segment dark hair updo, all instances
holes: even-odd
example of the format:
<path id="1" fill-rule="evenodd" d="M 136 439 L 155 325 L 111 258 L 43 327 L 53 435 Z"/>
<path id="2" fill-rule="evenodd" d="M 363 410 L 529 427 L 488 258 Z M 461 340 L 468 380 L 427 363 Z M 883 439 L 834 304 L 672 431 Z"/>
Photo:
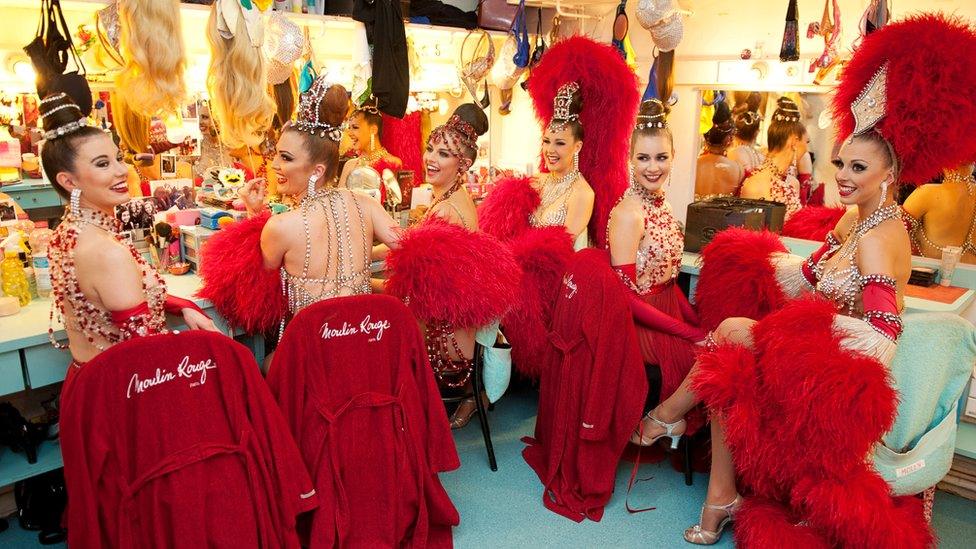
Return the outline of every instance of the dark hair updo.
<path id="1" fill-rule="evenodd" d="M 47 95 L 40 105 L 40 114 L 45 132 L 55 132 L 55 134 L 45 140 L 41 147 L 41 162 L 45 173 L 55 190 L 66 200 L 71 194 L 58 183 L 56 179 L 57 173 L 74 171 L 79 147 L 83 141 L 95 136 L 106 135 L 103 131 L 95 127 L 84 125 L 79 126 L 78 123 L 85 118 L 77 104 L 69 97 L 62 93 Z M 63 135 L 56 135 L 59 129 L 63 131 Z"/>
<path id="2" fill-rule="evenodd" d="M 339 147 L 339 142 L 332 139 L 328 133 L 323 134 L 319 130 L 311 131 L 306 131 L 300 128 L 302 122 L 312 123 L 317 113 L 299 110 L 297 122 L 288 124 L 282 132 L 297 132 L 302 136 L 304 148 L 312 163 L 322 163 L 327 167 L 324 175 L 325 181 L 331 181 L 337 176 Z M 311 108 L 317 108 L 318 121 L 336 128 L 341 127 L 347 112 L 349 101 L 348 92 L 340 85 L 336 84 L 329 87 L 319 103 Z"/>
<path id="3" fill-rule="evenodd" d="M 667 124 L 667 117 L 670 111 L 669 107 L 664 104 L 658 99 L 650 99 L 642 102 L 640 106 L 635 127 L 632 133 L 630 148 L 632 153 L 638 139 L 645 137 L 665 136 L 673 146 L 673 136 Z"/>
<path id="4" fill-rule="evenodd" d="M 747 142 L 751 142 L 755 140 L 759 130 L 762 117 L 759 111 L 761 96 L 758 92 L 751 92 L 745 101 L 736 103 L 732 111 L 732 117 L 735 129 L 735 137 Z"/>
<path id="5" fill-rule="evenodd" d="M 371 126 L 376 127 L 379 133 L 382 133 L 383 125 L 383 118 L 377 106 L 377 102 L 375 97 L 371 97 L 352 112 L 352 116 L 360 115 L 367 124 Z"/>
<path id="6" fill-rule="evenodd" d="M 727 146 L 731 143 L 734 127 L 732 121 L 732 115 L 727 103 L 723 101 L 715 102 L 715 111 L 712 117 L 712 127 L 703 135 L 707 144 L 714 147 Z"/>
<path id="7" fill-rule="evenodd" d="M 799 109 L 796 103 L 787 97 L 780 97 L 777 101 L 777 107 L 773 115 L 767 135 L 768 152 L 773 153 L 782 150 L 791 136 L 800 138 L 806 135 L 806 129 L 802 123 Z"/>
<path id="8" fill-rule="evenodd" d="M 457 116 L 464 122 L 470 125 L 475 132 L 479 137 L 483 135 L 488 131 L 489 125 L 488 117 L 482 109 L 473 103 L 465 103 L 458 106 L 455 110 L 452 116 Z M 474 161 L 477 156 L 477 150 L 469 147 L 464 147 L 464 153 L 470 160 Z"/>

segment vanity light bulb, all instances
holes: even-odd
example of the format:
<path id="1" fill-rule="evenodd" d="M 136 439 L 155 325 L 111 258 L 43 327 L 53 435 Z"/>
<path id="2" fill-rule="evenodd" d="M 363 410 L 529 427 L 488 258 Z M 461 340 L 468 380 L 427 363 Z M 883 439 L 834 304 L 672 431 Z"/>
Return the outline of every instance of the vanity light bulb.
<path id="1" fill-rule="evenodd" d="M 36 75 L 35 71 L 30 63 L 26 60 L 19 60 L 14 62 L 11 68 L 13 74 L 18 82 L 19 83 L 31 86 L 35 85 Z"/>
<path id="2" fill-rule="evenodd" d="M 447 115 L 449 106 L 447 100 L 443 98 L 439 99 L 437 104 L 438 106 L 438 114 L 443 115 Z"/>
<path id="3" fill-rule="evenodd" d="M 180 143 L 187 137 L 187 133 L 184 127 L 184 123 L 182 117 L 176 113 L 169 113 L 163 120 L 166 130 L 167 140 L 171 143 Z"/>

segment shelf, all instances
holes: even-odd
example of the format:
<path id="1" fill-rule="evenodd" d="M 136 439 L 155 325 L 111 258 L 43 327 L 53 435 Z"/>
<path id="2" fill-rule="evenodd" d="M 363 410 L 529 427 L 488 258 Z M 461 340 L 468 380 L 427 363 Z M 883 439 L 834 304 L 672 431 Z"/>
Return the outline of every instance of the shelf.
<path id="1" fill-rule="evenodd" d="M 0 487 L 11 485 L 19 481 L 62 467 L 63 464 L 59 441 L 45 441 L 38 447 L 38 459 L 36 464 L 28 464 L 25 452 L 15 453 L 6 447 L 0 450 Z"/>

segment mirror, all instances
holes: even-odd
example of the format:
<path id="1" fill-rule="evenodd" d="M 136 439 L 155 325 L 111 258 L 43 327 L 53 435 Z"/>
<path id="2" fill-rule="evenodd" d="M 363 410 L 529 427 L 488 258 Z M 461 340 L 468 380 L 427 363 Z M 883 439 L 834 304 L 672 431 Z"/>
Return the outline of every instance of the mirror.
<path id="1" fill-rule="evenodd" d="M 794 176 L 800 185 L 800 205 L 834 205 L 838 199 L 833 181 L 833 167 L 830 162 L 834 139 L 834 132 L 829 115 L 828 95 L 821 93 L 782 91 L 758 91 L 702 90 L 696 123 L 698 138 L 698 158 L 694 180 L 696 199 L 716 195 L 739 195 L 745 181 L 763 165 L 769 153 L 769 131 L 779 98 L 788 98 L 797 106 L 799 122 L 806 130 L 806 154 L 799 155 L 794 163 L 784 148 L 779 148 L 777 158 L 787 157 L 782 163 L 794 168 Z"/>

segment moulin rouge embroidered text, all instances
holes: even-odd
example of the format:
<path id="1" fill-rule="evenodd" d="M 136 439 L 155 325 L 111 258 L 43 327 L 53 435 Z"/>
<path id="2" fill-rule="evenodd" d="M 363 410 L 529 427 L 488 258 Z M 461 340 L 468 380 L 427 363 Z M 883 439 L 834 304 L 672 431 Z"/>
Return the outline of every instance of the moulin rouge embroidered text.
<path id="1" fill-rule="evenodd" d="M 372 342 L 381 340 L 385 331 L 391 327 L 389 320 L 381 320 L 373 321 L 368 314 L 360 323 L 358 327 L 345 322 L 339 327 L 330 326 L 328 322 L 324 323 L 321 329 L 321 338 L 326 339 L 361 334 L 369 337 L 369 342 Z"/>
<path id="2" fill-rule="evenodd" d="M 217 365 L 211 358 L 193 364 L 186 355 L 178 365 L 175 372 L 157 367 L 153 377 L 141 379 L 137 373 L 133 374 L 129 382 L 127 390 L 127 398 L 132 398 L 133 394 L 141 394 L 152 388 L 181 378 L 192 380 L 189 387 L 195 387 L 206 383 L 208 370 L 216 369 Z"/>

